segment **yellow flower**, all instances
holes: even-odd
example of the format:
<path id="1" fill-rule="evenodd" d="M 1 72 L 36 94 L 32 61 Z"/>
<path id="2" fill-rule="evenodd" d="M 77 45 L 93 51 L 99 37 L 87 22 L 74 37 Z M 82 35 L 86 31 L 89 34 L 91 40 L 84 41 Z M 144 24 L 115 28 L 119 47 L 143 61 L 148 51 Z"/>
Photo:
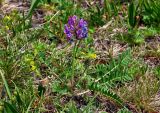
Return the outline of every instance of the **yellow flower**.
<path id="1" fill-rule="evenodd" d="M 4 20 L 9 21 L 11 20 L 11 17 L 9 16 L 5 16 Z"/>
<path id="2" fill-rule="evenodd" d="M 35 62 L 33 61 L 30 62 L 31 70 L 34 71 L 36 69 Z"/>
<path id="3" fill-rule="evenodd" d="M 7 26 L 5 26 L 6 30 L 9 30 L 9 27 Z"/>
<path id="4" fill-rule="evenodd" d="M 97 58 L 97 55 L 94 53 L 89 53 L 81 52 L 82 56 L 83 54 L 85 58 L 89 58 L 93 59 Z"/>
<path id="5" fill-rule="evenodd" d="M 89 53 L 87 56 L 92 59 L 98 58 L 97 57 L 97 55 L 93 53 Z"/>
<path id="6" fill-rule="evenodd" d="M 30 63 L 31 66 L 34 66 L 35 64 L 34 60 L 33 62 L 32 60 Z"/>
<path id="7" fill-rule="evenodd" d="M 33 72 L 36 68 L 36 66 L 32 65 L 31 68 L 31 69 Z"/>

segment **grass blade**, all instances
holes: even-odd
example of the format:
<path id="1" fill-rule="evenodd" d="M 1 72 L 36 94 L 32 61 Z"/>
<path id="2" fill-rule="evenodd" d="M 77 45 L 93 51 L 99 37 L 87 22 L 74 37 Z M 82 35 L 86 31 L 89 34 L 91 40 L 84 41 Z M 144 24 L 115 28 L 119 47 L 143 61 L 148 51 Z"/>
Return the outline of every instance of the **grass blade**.
<path id="1" fill-rule="evenodd" d="M 30 7 L 29 12 L 26 18 L 28 18 L 32 15 L 33 11 L 36 7 L 40 1 L 41 0 L 32 0 L 31 6 Z"/>
<path id="2" fill-rule="evenodd" d="M 4 83 L 7 93 L 10 99 L 11 99 L 11 93 L 8 86 L 7 82 L 4 76 L 4 72 L 3 74 L 2 70 L 0 70 L 0 74 Z"/>

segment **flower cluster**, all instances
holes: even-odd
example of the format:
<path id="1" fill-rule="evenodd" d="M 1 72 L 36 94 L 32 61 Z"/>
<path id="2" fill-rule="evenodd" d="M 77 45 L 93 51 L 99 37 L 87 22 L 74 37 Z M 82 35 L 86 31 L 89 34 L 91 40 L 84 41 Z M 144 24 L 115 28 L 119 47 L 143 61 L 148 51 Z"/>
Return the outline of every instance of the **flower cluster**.
<path id="1" fill-rule="evenodd" d="M 74 16 L 69 17 L 68 22 L 69 23 L 65 24 L 64 33 L 66 34 L 67 40 L 73 40 L 73 36 L 74 37 L 79 40 L 87 37 L 88 33 L 88 29 L 87 26 L 88 26 L 86 21 L 83 19 L 78 19 L 77 16 L 74 15 Z"/>

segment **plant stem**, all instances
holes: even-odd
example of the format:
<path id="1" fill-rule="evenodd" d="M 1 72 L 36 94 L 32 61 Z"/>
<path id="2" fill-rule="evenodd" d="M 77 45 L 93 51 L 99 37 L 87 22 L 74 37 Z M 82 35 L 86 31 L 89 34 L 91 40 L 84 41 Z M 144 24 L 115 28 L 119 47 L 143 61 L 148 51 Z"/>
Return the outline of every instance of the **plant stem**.
<path id="1" fill-rule="evenodd" d="M 72 73 L 71 74 L 72 78 L 71 83 L 73 87 L 74 84 L 74 77 L 75 65 L 76 53 L 77 53 L 78 47 L 80 43 L 79 39 L 77 42 L 76 40 L 73 50 L 72 64 Z"/>

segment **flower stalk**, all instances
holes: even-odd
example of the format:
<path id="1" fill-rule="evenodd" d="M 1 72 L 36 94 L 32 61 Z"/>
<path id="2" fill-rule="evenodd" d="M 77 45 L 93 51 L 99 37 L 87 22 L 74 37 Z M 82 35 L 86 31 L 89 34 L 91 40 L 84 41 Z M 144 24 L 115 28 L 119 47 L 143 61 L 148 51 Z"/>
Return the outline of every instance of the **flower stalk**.
<path id="1" fill-rule="evenodd" d="M 71 63 L 72 67 L 72 73 L 71 71 L 72 81 L 71 79 L 72 87 L 74 85 L 74 81 L 75 69 L 75 61 L 77 56 L 77 52 L 80 42 L 80 40 L 76 41 L 76 42 L 73 49 L 72 60 L 72 65 Z"/>

